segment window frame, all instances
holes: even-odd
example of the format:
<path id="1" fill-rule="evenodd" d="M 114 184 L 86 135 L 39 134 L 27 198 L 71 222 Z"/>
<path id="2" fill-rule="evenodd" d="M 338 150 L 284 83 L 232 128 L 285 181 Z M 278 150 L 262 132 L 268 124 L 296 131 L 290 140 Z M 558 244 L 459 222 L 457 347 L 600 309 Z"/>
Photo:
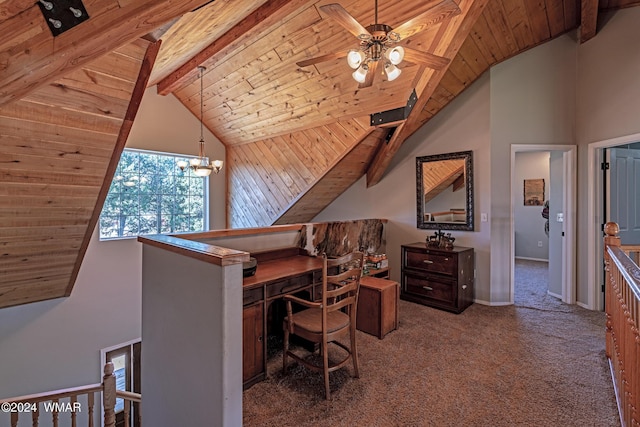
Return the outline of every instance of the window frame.
<path id="1" fill-rule="evenodd" d="M 187 168 L 184 172 L 180 172 L 176 162 L 181 159 L 188 161 L 193 158 L 197 158 L 197 156 L 151 150 L 132 148 L 125 148 L 121 156 L 126 152 L 140 153 L 140 154 L 164 156 L 173 158 L 175 164 L 176 174 L 182 173 L 186 174 L 190 177 L 194 177 L 198 179 L 203 179 L 203 198 L 202 202 L 204 210 L 203 226 L 203 230 L 186 230 L 167 233 L 155 233 L 143 234 L 139 233 L 134 235 L 126 236 L 102 237 L 101 223 L 111 184 L 102 205 L 97 224 L 99 241 L 107 241 L 127 239 L 135 239 L 139 236 L 158 234 L 167 234 L 190 233 L 194 232 L 205 231 L 209 229 L 210 219 L 210 207 L 209 203 L 210 193 L 210 177 L 198 177 Z M 119 159 L 112 181 L 116 179 L 117 174 L 121 159 Z"/>

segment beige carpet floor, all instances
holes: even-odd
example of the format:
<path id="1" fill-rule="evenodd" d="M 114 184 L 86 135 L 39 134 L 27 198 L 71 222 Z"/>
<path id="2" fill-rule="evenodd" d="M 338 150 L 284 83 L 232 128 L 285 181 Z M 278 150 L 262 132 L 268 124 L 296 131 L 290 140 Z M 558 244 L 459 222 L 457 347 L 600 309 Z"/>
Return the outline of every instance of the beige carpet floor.
<path id="1" fill-rule="evenodd" d="M 357 336 L 361 368 L 360 379 L 353 378 L 351 366 L 330 374 L 332 399 L 325 402 L 321 375 L 294 364 L 285 377 L 281 372 L 281 339 L 269 338 L 268 380 L 257 384 L 243 393 L 244 426 L 592 426 L 603 427 L 620 425 L 604 347 L 604 314 L 564 304 L 546 294 L 546 262 L 518 261 L 516 267 L 516 305 L 493 308 L 475 303 L 459 316 L 402 300 L 399 306 L 399 328 L 381 340 L 359 331 Z"/>

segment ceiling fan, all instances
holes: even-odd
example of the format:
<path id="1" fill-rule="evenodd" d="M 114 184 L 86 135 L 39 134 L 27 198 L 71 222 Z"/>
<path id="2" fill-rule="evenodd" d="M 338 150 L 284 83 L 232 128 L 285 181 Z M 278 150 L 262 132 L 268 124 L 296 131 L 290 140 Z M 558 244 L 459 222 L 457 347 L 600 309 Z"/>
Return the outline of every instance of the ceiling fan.
<path id="1" fill-rule="evenodd" d="M 359 84 L 360 88 L 368 87 L 372 85 L 377 67 L 383 61 L 384 70 L 390 82 L 399 76 L 401 71 L 397 66 L 404 59 L 409 62 L 421 64 L 434 69 L 441 69 L 449 64 L 450 59 L 397 44 L 432 25 L 461 12 L 454 0 L 444 0 L 415 17 L 394 29 L 388 25 L 378 23 L 378 0 L 375 0 L 375 23 L 364 27 L 339 4 L 335 3 L 324 5 L 319 8 L 343 27 L 357 37 L 360 42 L 358 47 L 345 52 L 337 52 L 297 62 L 298 67 L 303 67 L 338 58 L 347 57 L 347 62 L 351 68 L 355 70 L 352 75 Z"/>

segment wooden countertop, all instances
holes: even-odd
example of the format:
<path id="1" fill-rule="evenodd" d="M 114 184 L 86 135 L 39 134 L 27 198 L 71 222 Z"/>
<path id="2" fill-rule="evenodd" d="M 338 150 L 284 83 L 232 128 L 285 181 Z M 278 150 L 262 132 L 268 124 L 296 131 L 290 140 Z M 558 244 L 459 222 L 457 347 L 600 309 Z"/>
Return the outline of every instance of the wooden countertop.
<path id="1" fill-rule="evenodd" d="M 302 255 L 294 255 L 296 256 L 285 257 L 267 261 L 259 262 L 257 268 L 255 275 L 243 278 L 243 288 L 247 288 L 278 280 L 303 274 L 308 272 L 322 269 L 322 259 L 318 257 L 314 257 Z"/>

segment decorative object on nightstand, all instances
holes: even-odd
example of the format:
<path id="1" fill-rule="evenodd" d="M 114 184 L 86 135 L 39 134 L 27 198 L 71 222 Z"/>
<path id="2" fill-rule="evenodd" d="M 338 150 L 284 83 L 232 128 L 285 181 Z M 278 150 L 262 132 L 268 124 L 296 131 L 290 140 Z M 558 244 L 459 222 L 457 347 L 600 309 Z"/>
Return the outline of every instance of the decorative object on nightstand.
<path id="1" fill-rule="evenodd" d="M 460 313 L 473 303 L 474 297 L 474 249 L 458 246 L 450 249 L 431 247 L 421 242 L 402 245 L 401 289 L 400 298 L 406 300 L 456 313 Z"/>
<path id="2" fill-rule="evenodd" d="M 445 233 L 439 230 L 432 235 L 427 237 L 426 242 L 428 247 L 452 249 L 454 245 L 455 238 L 451 236 L 451 233 Z"/>

